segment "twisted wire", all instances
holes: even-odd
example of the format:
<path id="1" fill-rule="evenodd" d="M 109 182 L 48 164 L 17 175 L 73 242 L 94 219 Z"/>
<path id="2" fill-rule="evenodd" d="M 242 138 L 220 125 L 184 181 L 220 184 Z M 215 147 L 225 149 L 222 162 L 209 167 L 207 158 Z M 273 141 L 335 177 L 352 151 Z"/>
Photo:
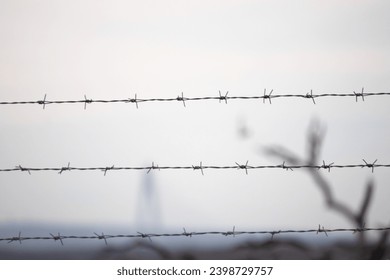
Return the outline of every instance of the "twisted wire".
<path id="1" fill-rule="evenodd" d="M 36 104 L 41 105 L 45 110 L 46 105 L 59 104 L 61 105 L 66 104 L 84 104 L 84 109 L 87 109 L 87 104 L 98 103 L 104 104 L 113 103 L 135 103 L 137 108 L 139 103 L 154 102 L 181 102 L 186 108 L 186 102 L 199 101 L 216 100 L 220 102 L 223 101 L 227 104 L 229 100 L 255 100 L 262 99 L 264 104 L 267 99 L 271 105 L 272 104 L 271 99 L 280 98 L 310 99 L 316 105 L 315 99 L 327 97 L 354 97 L 357 103 L 360 97 L 364 102 L 364 97 L 373 96 L 389 96 L 390 92 L 364 92 L 364 87 L 361 92 L 345 93 L 327 93 L 313 94 L 312 89 L 310 93 L 302 94 L 276 94 L 272 95 L 273 91 L 272 89 L 268 95 L 265 89 L 263 95 L 245 96 L 229 96 L 227 91 L 224 95 L 219 92 L 219 95 L 214 96 L 192 97 L 185 97 L 183 93 L 173 98 L 137 98 L 136 94 L 134 98 L 116 99 L 90 99 L 84 94 L 84 99 L 74 100 L 46 100 L 47 96 L 46 93 L 42 100 L 18 101 L 0 101 L 0 105 L 31 105 Z"/>
<path id="2" fill-rule="evenodd" d="M 223 166 L 213 165 L 203 165 L 202 162 L 198 165 L 180 166 L 161 166 L 157 165 L 153 162 L 151 166 L 116 166 L 114 165 L 102 167 L 80 167 L 70 166 L 70 162 L 66 167 L 27 167 L 19 165 L 12 168 L 0 168 L 0 172 L 12 172 L 19 171 L 31 173 L 31 172 L 48 171 L 55 171 L 61 174 L 66 171 L 103 171 L 105 176 L 108 171 L 132 170 L 137 171 L 147 171 L 147 174 L 153 170 L 200 170 L 203 176 L 204 174 L 204 170 L 208 169 L 223 170 L 230 170 L 234 169 L 243 170 L 248 174 L 248 170 L 269 169 L 277 169 L 290 170 L 292 171 L 296 169 L 324 169 L 329 171 L 333 169 L 362 168 L 369 168 L 373 173 L 375 168 L 389 168 L 390 164 L 376 164 L 377 160 L 371 163 L 370 163 L 363 159 L 363 163 L 359 164 L 348 164 L 342 165 L 333 163 L 326 164 L 324 160 L 322 165 L 287 165 L 284 163 L 277 165 L 248 165 L 248 161 L 244 164 L 235 163 L 235 165 L 227 165 Z"/>
<path id="3" fill-rule="evenodd" d="M 212 235 L 225 236 L 254 235 L 270 235 L 272 239 L 275 235 L 286 234 L 298 234 L 317 233 L 315 234 L 323 233 L 327 236 L 331 233 L 343 232 L 360 233 L 372 231 L 377 232 L 389 231 L 390 227 L 382 227 L 372 228 L 368 227 L 358 228 L 346 228 L 326 229 L 320 225 L 319 225 L 317 229 L 302 229 L 294 230 L 294 229 L 271 231 L 267 230 L 255 231 L 236 231 L 234 226 L 232 231 L 213 231 L 187 232 L 185 228 L 183 228 L 183 232 L 171 233 L 144 233 L 138 232 L 135 234 L 122 234 L 112 235 L 103 233 L 101 234 L 94 233 L 94 235 L 62 235 L 59 233 L 55 235 L 51 233 L 47 236 L 22 236 L 20 231 L 18 236 L 6 237 L 0 237 L 0 242 L 5 241 L 11 243 L 16 241 L 22 244 L 22 241 L 35 240 L 49 240 L 60 241 L 63 246 L 64 244 L 63 240 L 70 239 L 76 239 L 80 240 L 93 239 L 103 240 L 107 246 L 107 239 L 120 239 L 125 238 L 129 239 L 140 238 L 146 238 L 152 241 L 152 238 L 171 237 L 183 237 L 206 236 L 214 236 Z"/>

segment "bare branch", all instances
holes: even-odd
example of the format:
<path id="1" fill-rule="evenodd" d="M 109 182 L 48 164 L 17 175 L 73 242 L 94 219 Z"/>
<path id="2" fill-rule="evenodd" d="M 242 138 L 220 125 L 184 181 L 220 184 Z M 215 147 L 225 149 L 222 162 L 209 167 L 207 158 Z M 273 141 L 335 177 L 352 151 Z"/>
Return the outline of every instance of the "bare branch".
<path id="1" fill-rule="evenodd" d="M 359 212 L 356 218 L 357 222 L 361 228 L 362 226 L 363 228 L 365 220 L 367 211 L 371 201 L 373 189 L 373 183 L 371 180 L 367 185 L 365 195 Z"/>
<path id="2" fill-rule="evenodd" d="M 281 158 L 287 162 L 288 164 L 299 165 L 302 163 L 298 156 L 297 157 L 294 153 L 283 147 L 279 146 L 277 147 L 270 147 L 265 149 L 265 153 L 271 156 L 273 156 Z"/>
<path id="3" fill-rule="evenodd" d="M 327 207 L 339 213 L 351 222 L 356 225 L 357 228 L 364 228 L 364 220 L 371 200 L 373 188 L 373 184 L 369 182 L 360 210 L 357 214 L 349 208 L 346 204 L 336 200 L 333 194 L 331 186 L 324 178 L 317 169 L 310 168 L 305 170 L 307 170 L 322 193 L 324 197 Z M 308 143 L 307 160 L 302 159 L 286 149 L 282 147 L 269 148 L 265 152 L 270 155 L 276 156 L 292 164 L 302 164 L 310 166 L 316 166 L 320 152 L 321 144 L 324 137 L 324 130 L 318 121 L 314 121 L 310 126 L 308 134 Z"/>

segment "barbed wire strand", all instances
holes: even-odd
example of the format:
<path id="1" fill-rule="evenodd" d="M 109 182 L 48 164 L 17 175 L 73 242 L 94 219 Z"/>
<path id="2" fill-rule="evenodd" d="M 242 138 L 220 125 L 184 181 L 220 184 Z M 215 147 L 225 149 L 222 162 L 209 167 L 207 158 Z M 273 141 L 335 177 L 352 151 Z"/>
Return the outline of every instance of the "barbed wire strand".
<path id="1" fill-rule="evenodd" d="M 271 231 L 267 230 L 257 231 L 237 231 L 234 226 L 232 231 L 211 231 L 189 232 L 183 227 L 183 232 L 175 233 L 145 233 L 137 232 L 137 234 L 122 234 L 112 235 L 103 233 L 100 235 L 94 232 L 94 235 L 62 235 L 59 233 L 55 235 L 51 233 L 47 236 L 23 236 L 21 232 L 16 236 L 10 237 L 1 237 L 0 242 L 7 241 L 7 243 L 18 242 L 22 245 L 22 241 L 35 240 L 50 240 L 59 241 L 64 246 L 64 240 L 69 239 L 77 239 L 81 240 L 90 239 L 94 239 L 103 240 L 107 246 L 109 239 L 130 238 L 146 238 L 152 241 L 152 238 L 169 237 L 183 237 L 206 236 L 218 235 L 223 236 L 233 236 L 233 237 L 241 235 L 270 235 L 272 240 L 275 235 L 290 234 L 324 233 L 327 238 L 331 232 L 332 233 L 348 232 L 355 233 L 389 231 L 390 227 L 382 227 L 372 228 L 368 227 L 360 228 L 346 228 L 326 229 L 320 225 L 315 229 L 306 229 L 292 230 L 294 229 Z"/>
<path id="2" fill-rule="evenodd" d="M 70 166 L 70 161 L 66 167 L 27 167 L 18 165 L 13 168 L 4 168 L 0 169 L 0 172 L 16 172 L 14 171 L 28 172 L 31 176 L 31 172 L 46 171 L 55 171 L 61 174 L 66 171 L 102 171 L 105 177 L 108 171 L 132 170 L 145 171 L 149 173 L 153 170 L 200 170 L 203 176 L 206 169 L 227 170 L 235 169 L 241 170 L 245 170 L 245 172 L 248 176 L 248 170 L 265 169 L 280 169 L 292 171 L 296 169 L 323 169 L 329 172 L 333 169 L 362 168 L 369 168 L 373 174 L 375 168 L 389 168 L 390 164 L 377 164 L 377 160 L 371 163 L 370 163 L 363 159 L 363 164 L 351 164 L 339 165 L 334 163 L 326 164 L 324 160 L 322 165 L 287 165 L 284 163 L 277 165 L 248 165 L 248 161 L 244 164 L 235 163 L 235 165 L 220 166 L 214 165 L 204 165 L 200 161 L 200 165 L 180 166 L 162 166 L 156 165 L 153 161 L 151 166 L 116 166 L 114 165 L 102 167 L 80 167 Z"/>
<path id="3" fill-rule="evenodd" d="M 364 87 L 361 92 L 345 93 L 329 93 L 313 94 L 313 90 L 305 94 L 273 94 L 274 92 L 272 89 L 267 95 L 267 91 L 265 88 L 263 95 L 251 96 L 232 96 L 228 95 L 229 91 L 223 94 L 219 90 L 219 95 L 214 96 L 192 97 L 185 97 L 183 92 L 175 98 L 137 98 L 137 94 L 135 94 L 134 98 L 118 99 L 91 99 L 84 95 L 84 99 L 76 100 L 47 100 L 47 93 L 42 100 L 32 101 L 0 101 L 0 105 L 29 105 L 36 104 L 41 105 L 44 110 L 47 105 L 58 104 L 62 105 L 65 104 L 83 104 L 85 109 L 87 108 L 87 104 L 98 103 L 106 104 L 109 103 L 135 103 L 138 110 L 139 106 L 139 103 L 154 102 L 181 102 L 186 107 L 186 102 L 197 101 L 218 100 L 220 104 L 222 100 L 226 105 L 229 100 L 253 100 L 262 99 L 264 104 L 267 99 L 271 105 L 272 104 L 271 99 L 282 98 L 296 98 L 311 99 L 314 105 L 316 103 L 314 99 L 326 97 L 353 97 L 357 103 L 360 97 L 364 101 L 365 101 L 364 97 L 373 96 L 389 96 L 390 92 L 364 92 Z"/>

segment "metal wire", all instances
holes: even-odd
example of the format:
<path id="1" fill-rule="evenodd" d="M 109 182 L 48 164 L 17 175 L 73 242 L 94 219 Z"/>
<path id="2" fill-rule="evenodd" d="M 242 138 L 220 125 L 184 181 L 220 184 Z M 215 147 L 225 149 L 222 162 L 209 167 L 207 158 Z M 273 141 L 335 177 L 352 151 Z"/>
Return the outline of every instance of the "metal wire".
<path id="1" fill-rule="evenodd" d="M 87 104 L 98 103 L 106 104 L 111 103 L 134 103 L 138 109 L 138 103 L 155 102 L 178 102 L 183 103 L 184 107 L 186 107 L 186 102 L 197 101 L 218 100 L 220 104 L 223 100 L 227 105 L 228 100 L 255 100 L 262 99 L 264 104 L 267 99 L 271 105 L 272 104 L 271 99 L 280 98 L 289 98 L 310 99 L 316 105 L 315 99 L 326 97 L 354 97 L 357 103 L 360 97 L 364 102 L 364 98 L 370 96 L 389 96 L 390 92 L 364 92 L 364 87 L 361 92 L 345 93 L 329 93 L 313 94 L 313 90 L 305 94 L 276 94 L 272 95 L 273 91 L 272 89 L 268 95 L 265 89 L 263 95 L 247 96 L 229 96 L 227 91 L 224 95 L 219 90 L 219 95 L 214 96 L 192 97 L 185 97 L 183 92 L 175 98 L 137 98 L 137 94 L 135 94 L 134 98 L 116 99 L 88 99 L 86 95 L 84 95 L 84 99 L 76 100 L 47 100 L 47 95 L 45 94 L 43 100 L 31 101 L 0 101 L 0 105 L 30 105 L 37 104 L 41 106 L 45 109 L 46 105 L 59 104 L 83 104 L 85 109 L 87 108 Z"/>
<path id="2" fill-rule="evenodd" d="M 206 236 L 218 235 L 219 236 L 233 236 L 233 237 L 241 235 L 271 235 L 272 239 L 275 235 L 284 234 L 296 234 L 317 233 L 315 234 L 323 233 L 327 236 L 331 233 L 342 232 L 361 233 L 370 231 L 381 232 L 390 230 L 390 227 L 386 227 L 370 228 L 366 227 L 362 228 L 346 228 L 326 229 L 320 225 L 319 225 L 317 229 L 283 230 L 271 231 L 267 230 L 257 231 L 236 231 L 234 226 L 231 231 L 213 231 L 191 232 L 187 232 L 185 228 L 183 228 L 183 232 L 173 233 L 145 233 L 137 232 L 137 234 L 124 234 L 112 235 L 101 233 L 103 234 L 98 234 L 94 231 L 94 235 L 62 235 L 59 233 L 55 235 L 51 233 L 47 236 L 22 236 L 21 232 L 19 232 L 18 236 L 8 237 L 1 237 L 0 242 L 5 241 L 9 241 L 7 243 L 18 242 L 22 245 L 22 241 L 33 240 L 49 240 L 60 241 L 63 246 L 64 244 L 63 240 L 70 239 L 80 239 L 78 240 L 93 239 L 103 240 L 107 246 L 107 239 L 120 239 L 124 238 L 128 239 L 139 238 L 146 238 L 152 241 L 152 238 L 169 237 L 183 237 Z"/>
<path id="3" fill-rule="evenodd" d="M 200 170 L 203 176 L 206 169 L 227 170 L 236 169 L 241 170 L 245 170 L 246 174 L 248 174 L 248 170 L 261 169 L 279 169 L 290 170 L 292 171 L 296 169 L 324 169 L 329 171 L 332 169 L 361 168 L 369 168 L 373 173 L 375 168 L 389 168 L 390 164 L 376 164 L 377 160 L 371 163 L 370 163 L 363 159 L 363 164 L 354 164 L 338 165 L 333 163 L 326 164 L 324 160 L 322 165 L 287 165 L 284 163 L 277 165 L 248 165 L 248 161 L 244 164 L 235 163 L 235 165 L 220 166 L 214 165 L 203 165 L 201 161 L 199 165 L 181 166 L 161 166 L 157 165 L 153 162 L 151 166 L 117 166 L 113 165 L 104 167 L 78 167 L 70 166 L 70 162 L 66 167 L 27 167 L 19 165 L 12 168 L 6 168 L 0 169 L 0 172 L 16 172 L 14 171 L 28 172 L 31 176 L 31 172 L 46 171 L 55 171 L 61 174 L 66 171 L 100 171 L 104 172 L 104 177 L 108 171 L 130 170 L 147 171 L 147 174 L 153 170 Z"/>

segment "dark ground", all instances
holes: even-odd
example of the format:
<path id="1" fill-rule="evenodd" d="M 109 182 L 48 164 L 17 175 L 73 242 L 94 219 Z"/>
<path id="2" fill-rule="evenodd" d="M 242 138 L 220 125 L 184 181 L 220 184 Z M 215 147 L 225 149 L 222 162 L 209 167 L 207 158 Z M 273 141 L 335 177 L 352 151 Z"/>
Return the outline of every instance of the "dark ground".
<path id="1" fill-rule="evenodd" d="M 254 259 L 279 260 L 302 260 L 325 259 L 347 260 L 366 259 L 390 259 L 390 245 L 382 246 L 378 246 L 378 244 L 367 245 L 362 247 L 355 243 L 337 242 L 331 245 L 310 245 L 297 241 L 285 239 L 276 241 L 272 240 L 257 242 L 251 241 L 243 242 L 230 246 L 209 249 L 205 248 L 180 248 L 170 249 L 161 243 L 152 242 L 148 240 L 141 240 L 120 245 L 110 245 L 97 249 L 92 247 L 66 248 L 66 246 L 48 250 L 42 248 L 36 249 L 24 249 L 22 245 L 17 248 L 7 248 L 3 244 L 0 248 L 0 259 L 7 259 L 16 260 L 27 259 L 50 260 L 54 259 L 65 260 L 79 260 L 86 259 L 93 260 L 97 259 L 104 260 L 138 259 L 139 260 L 151 259 L 155 260 L 162 259 L 199 259 L 203 260 L 222 259 L 241 259 L 245 260 Z"/>

